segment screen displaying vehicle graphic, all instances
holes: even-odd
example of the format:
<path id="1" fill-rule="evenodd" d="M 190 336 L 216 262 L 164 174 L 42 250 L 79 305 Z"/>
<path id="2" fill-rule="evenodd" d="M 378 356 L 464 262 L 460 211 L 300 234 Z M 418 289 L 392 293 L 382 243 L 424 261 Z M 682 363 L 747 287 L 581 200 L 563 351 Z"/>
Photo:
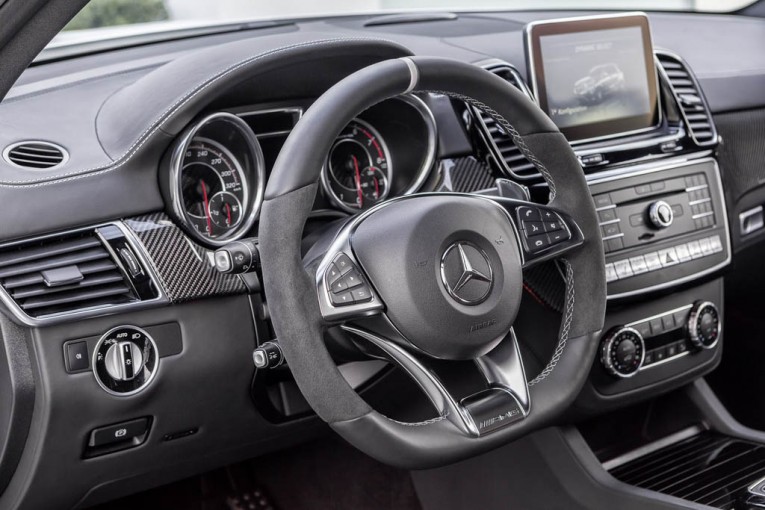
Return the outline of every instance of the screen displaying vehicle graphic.
<path id="1" fill-rule="evenodd" d="M 634 15 L 587 18 L 534 24 L 527 28 L 529 58 L 532 83 L 541 106 L 560 129 L 571 141 L 606 137 L 649 128 L 656 125 L 658 118 L 656 74 L 646 16 L 638 14 Z"/>

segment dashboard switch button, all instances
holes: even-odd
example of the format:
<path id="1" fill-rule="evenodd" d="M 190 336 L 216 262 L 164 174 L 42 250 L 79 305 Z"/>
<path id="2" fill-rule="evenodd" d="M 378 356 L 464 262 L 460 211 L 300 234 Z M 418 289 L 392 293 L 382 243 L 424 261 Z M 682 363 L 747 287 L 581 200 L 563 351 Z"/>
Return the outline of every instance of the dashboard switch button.
<path id="1" fill-rule="evenodd" d="M 88 446 L 92 448 L 96 448 L 118 443 L 132 441 L 144 435 L 148 429 L 148 418 L 141 418 L 126 422 L 99 428 L 93 430 L 90 435 Z"/>
<path id="2" fill-rule="evenodd" d="M 87 342 L 83 341 L 66 344 L 66 354 L 68 371 L 72 372 L 89 369 L 89 359 L 88 355 Z"/>

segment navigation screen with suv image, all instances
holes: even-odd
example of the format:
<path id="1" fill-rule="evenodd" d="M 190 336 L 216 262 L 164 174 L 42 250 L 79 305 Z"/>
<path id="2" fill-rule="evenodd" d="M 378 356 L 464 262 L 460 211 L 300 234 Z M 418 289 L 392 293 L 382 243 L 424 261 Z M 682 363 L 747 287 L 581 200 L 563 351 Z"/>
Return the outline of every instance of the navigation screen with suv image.
<path id="1" fill-rule="evenodd" d="M 644 61 L 642 34 L 639 27 L 628 27 L 615 29 L 544 36 L 541 41 L 546 88 L 547 109 L 552 120 L 561 128 L 591 124 L 649 114 L 653 106 L 650 97 L 648 83 L 649 78 Z"/>

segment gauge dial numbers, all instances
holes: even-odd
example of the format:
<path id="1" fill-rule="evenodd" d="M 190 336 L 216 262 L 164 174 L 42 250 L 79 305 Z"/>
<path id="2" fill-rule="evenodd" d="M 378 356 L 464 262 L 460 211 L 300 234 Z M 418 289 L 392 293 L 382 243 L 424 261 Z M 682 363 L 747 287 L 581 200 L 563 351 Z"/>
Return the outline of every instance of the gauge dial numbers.
<path id="1" fill-rule="evenodd" d="M 170 187 L 174 212 L 192 236 L 204 243 L 217 246 L 239 238 L 246 234 L 256 220 L 263 197 L 264 179 L 263 156 L 256 138 L 250 129 L 239 117 L 226 113 L 218 113 L 205 118 L 185 133 L 172 155 Z"/>
<path id="2" fill-rule="evenodd" d="M 387 198 L 392 171 L 390 157 L 385 141 L 371 125 L 359 119 L 355 119 L 342 131 L 331 147 L 325 167 L 322 172 L 322 183 L 325 192 L 334 204 L 340 208 L 349 212 L 356 212 L 370 208 Z"/>

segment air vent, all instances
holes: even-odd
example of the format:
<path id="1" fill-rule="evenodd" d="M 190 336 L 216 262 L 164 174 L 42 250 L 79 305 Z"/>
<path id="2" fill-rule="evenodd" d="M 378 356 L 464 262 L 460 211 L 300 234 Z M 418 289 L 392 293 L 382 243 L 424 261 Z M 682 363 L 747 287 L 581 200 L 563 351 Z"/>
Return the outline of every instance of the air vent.
<path id="1" fill-rule="evenodd" d="M 121 232 L 116 226 L 101 227 L 98 232 L 94 229 L 57 237 L 50 237 L 36 241 L 16 244 L 0 249 L 0 286 L 24 314 L 35 319 L 136 302 L 142 299 L 136 286 L 123 268 L 127 263 L 117 260 L 113 250 Z M 120 252 L 127 247 L 123 244 Z M 109 246 L 104 240 L 109 239 Z"/>
<path id="2" fill-rule="evenodd" d="M 68 158 L 67 152 L 60 146 L 48 142 L 36 141 L 26 141 L 13 144 L 7 147 L 3 154 L 4 159 L 14 166 L 27 169 L 50 169 L 64 164 Z"/>
<path id="3" fill-rule="evenodd" d="M 685 122 L 692 138 L 697 145 L 702 146 L 713 145 L 717 143 L 717 133 L 707 104 L 697 80 L 688 66 L 680 57 L 664 52 L 656 52 L 657 58 L 673 90 L 676 100 L 682 111 Z"/>
<path id="4" fill-rule="evenodd" d="M 517 147 L 508 133 L 490 116 L 478 109 L 474 109 L 487 138 L 487 142 L 491 147 L 505 169 L 509 174 L 519 179 L 526 180 L 538 179 L 542 177 L 532 163 L 528 161 Z M 497 63 L 484 66 L 484 68 L 497 75 L 517 88 L 533 101 L 533 96 L 516 69 L 507 63 Z"/>

